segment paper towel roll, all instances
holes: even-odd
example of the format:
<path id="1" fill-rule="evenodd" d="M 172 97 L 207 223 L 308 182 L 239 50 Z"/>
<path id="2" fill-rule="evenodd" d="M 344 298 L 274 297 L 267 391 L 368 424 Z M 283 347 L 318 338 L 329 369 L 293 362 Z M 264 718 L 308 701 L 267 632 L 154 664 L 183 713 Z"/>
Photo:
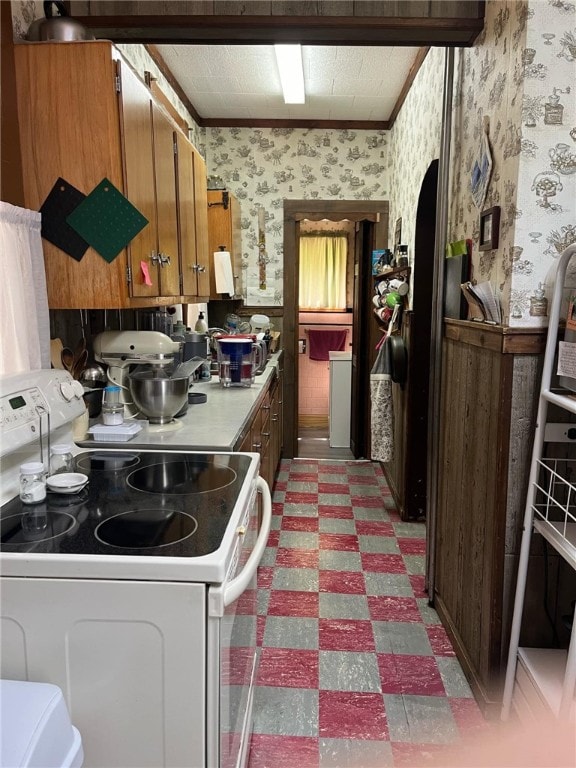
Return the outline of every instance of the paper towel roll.
<path id="1" fill-rule="evenodd" d="M 227 293 L 232 297 L 234 294 L 234 282 L 232 269 L 231 256 L 229 252 L 225 251 L 214 252 L 214 271 L 216 290 L 217 293 Z"/>

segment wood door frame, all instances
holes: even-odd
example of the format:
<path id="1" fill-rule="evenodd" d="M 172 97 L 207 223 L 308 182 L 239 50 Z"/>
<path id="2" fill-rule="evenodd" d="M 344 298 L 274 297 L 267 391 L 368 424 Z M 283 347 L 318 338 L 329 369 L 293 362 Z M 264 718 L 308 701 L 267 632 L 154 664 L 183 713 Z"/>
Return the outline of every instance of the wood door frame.
<path id="1" fill-rule="evenodd" d="M 374 248 L 388 247 L 388 201 L 342 200 L 284 200 L 284 276 L 283 280 L 284 298 L 283 339 L 285 388 L 283 402 L 284 424 L 284 458 L 298 457 L 298 315 L 299 261 L 298 254 L 299 222 L 303 219 L 317 220 L 328 219 L 335 221 L 346 219 L 357 222 L 366 221 L 374 223 Z M 368 308 L 363 307 L 360 310 L 365 317 Z"/>

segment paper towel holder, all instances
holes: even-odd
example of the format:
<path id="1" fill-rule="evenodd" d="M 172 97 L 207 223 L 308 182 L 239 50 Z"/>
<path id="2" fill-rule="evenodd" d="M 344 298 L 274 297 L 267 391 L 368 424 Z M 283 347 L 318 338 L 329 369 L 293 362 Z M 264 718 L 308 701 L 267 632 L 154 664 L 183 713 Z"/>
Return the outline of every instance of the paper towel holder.
<path id="1" fill-rule="evenodd" d="M 220 206 L 221 204 L 225 210 L 227 210 L 229 206 L 229 192 L 226 190 L 222 190 L 222 201 L 218 202 L 209 202 L 208 207 Z"/>

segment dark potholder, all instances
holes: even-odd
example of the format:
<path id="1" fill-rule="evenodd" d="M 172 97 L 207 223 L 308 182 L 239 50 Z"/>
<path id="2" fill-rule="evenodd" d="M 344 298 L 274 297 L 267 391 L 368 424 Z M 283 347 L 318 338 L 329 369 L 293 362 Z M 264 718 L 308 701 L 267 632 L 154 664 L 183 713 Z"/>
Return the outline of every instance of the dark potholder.
<path id="1" fill-rule="evenodd" d="M 67 218 L 86 197 L 83 193 L 62 178 L 58 178 L 52 189 L 46 198 L 40 209 L 41 217 L 41 236 L 78 261 L 80 261 L 90 245 L 67 223 Z"/>
<path id="2" fill-rule="evenodd" d="M 108 179 L 104 178 L 76 209 L 68 216 L 67 221 L 106 261 L 111 262 L 120 252 L 149 222 Z"/>

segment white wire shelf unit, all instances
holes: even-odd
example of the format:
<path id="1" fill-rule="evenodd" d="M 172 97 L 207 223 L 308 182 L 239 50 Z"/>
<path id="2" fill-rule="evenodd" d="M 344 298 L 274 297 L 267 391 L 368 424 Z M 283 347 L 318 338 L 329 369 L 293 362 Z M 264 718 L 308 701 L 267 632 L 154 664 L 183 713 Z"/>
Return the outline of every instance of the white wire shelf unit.
<path id="1" fill-rule="evenodd" d="M 558 262 L 553 296 L 551 305 L 528 490 L 526 502 L 508 660 L 503 698 L 502 719 L 507 721 L 513 709 L 524 725 L 533 724 L 541 715 L 550 716 L 576 724 L 576 630 L 573 623 L 568 650 L 551 648 L 523 648 L 519 644 L 526 590 L 531 540 L 534 531 L 540 534 L 572 568 L 576 571 L 576 460 L 543 457 L 544 445 L 548 442 L 564 442 L 561 427 L 576 428 L 576 424 L 548 424 L 548 406 L 552 404 L 571 414 L 576 414 L 576 397 L 568 391 L 559 391 L 551 387 L 558 336 L 560 314 L 567 267 L 572 257 L 576 255 L 576 245 L 571 245 L 563 253 Z"/>

